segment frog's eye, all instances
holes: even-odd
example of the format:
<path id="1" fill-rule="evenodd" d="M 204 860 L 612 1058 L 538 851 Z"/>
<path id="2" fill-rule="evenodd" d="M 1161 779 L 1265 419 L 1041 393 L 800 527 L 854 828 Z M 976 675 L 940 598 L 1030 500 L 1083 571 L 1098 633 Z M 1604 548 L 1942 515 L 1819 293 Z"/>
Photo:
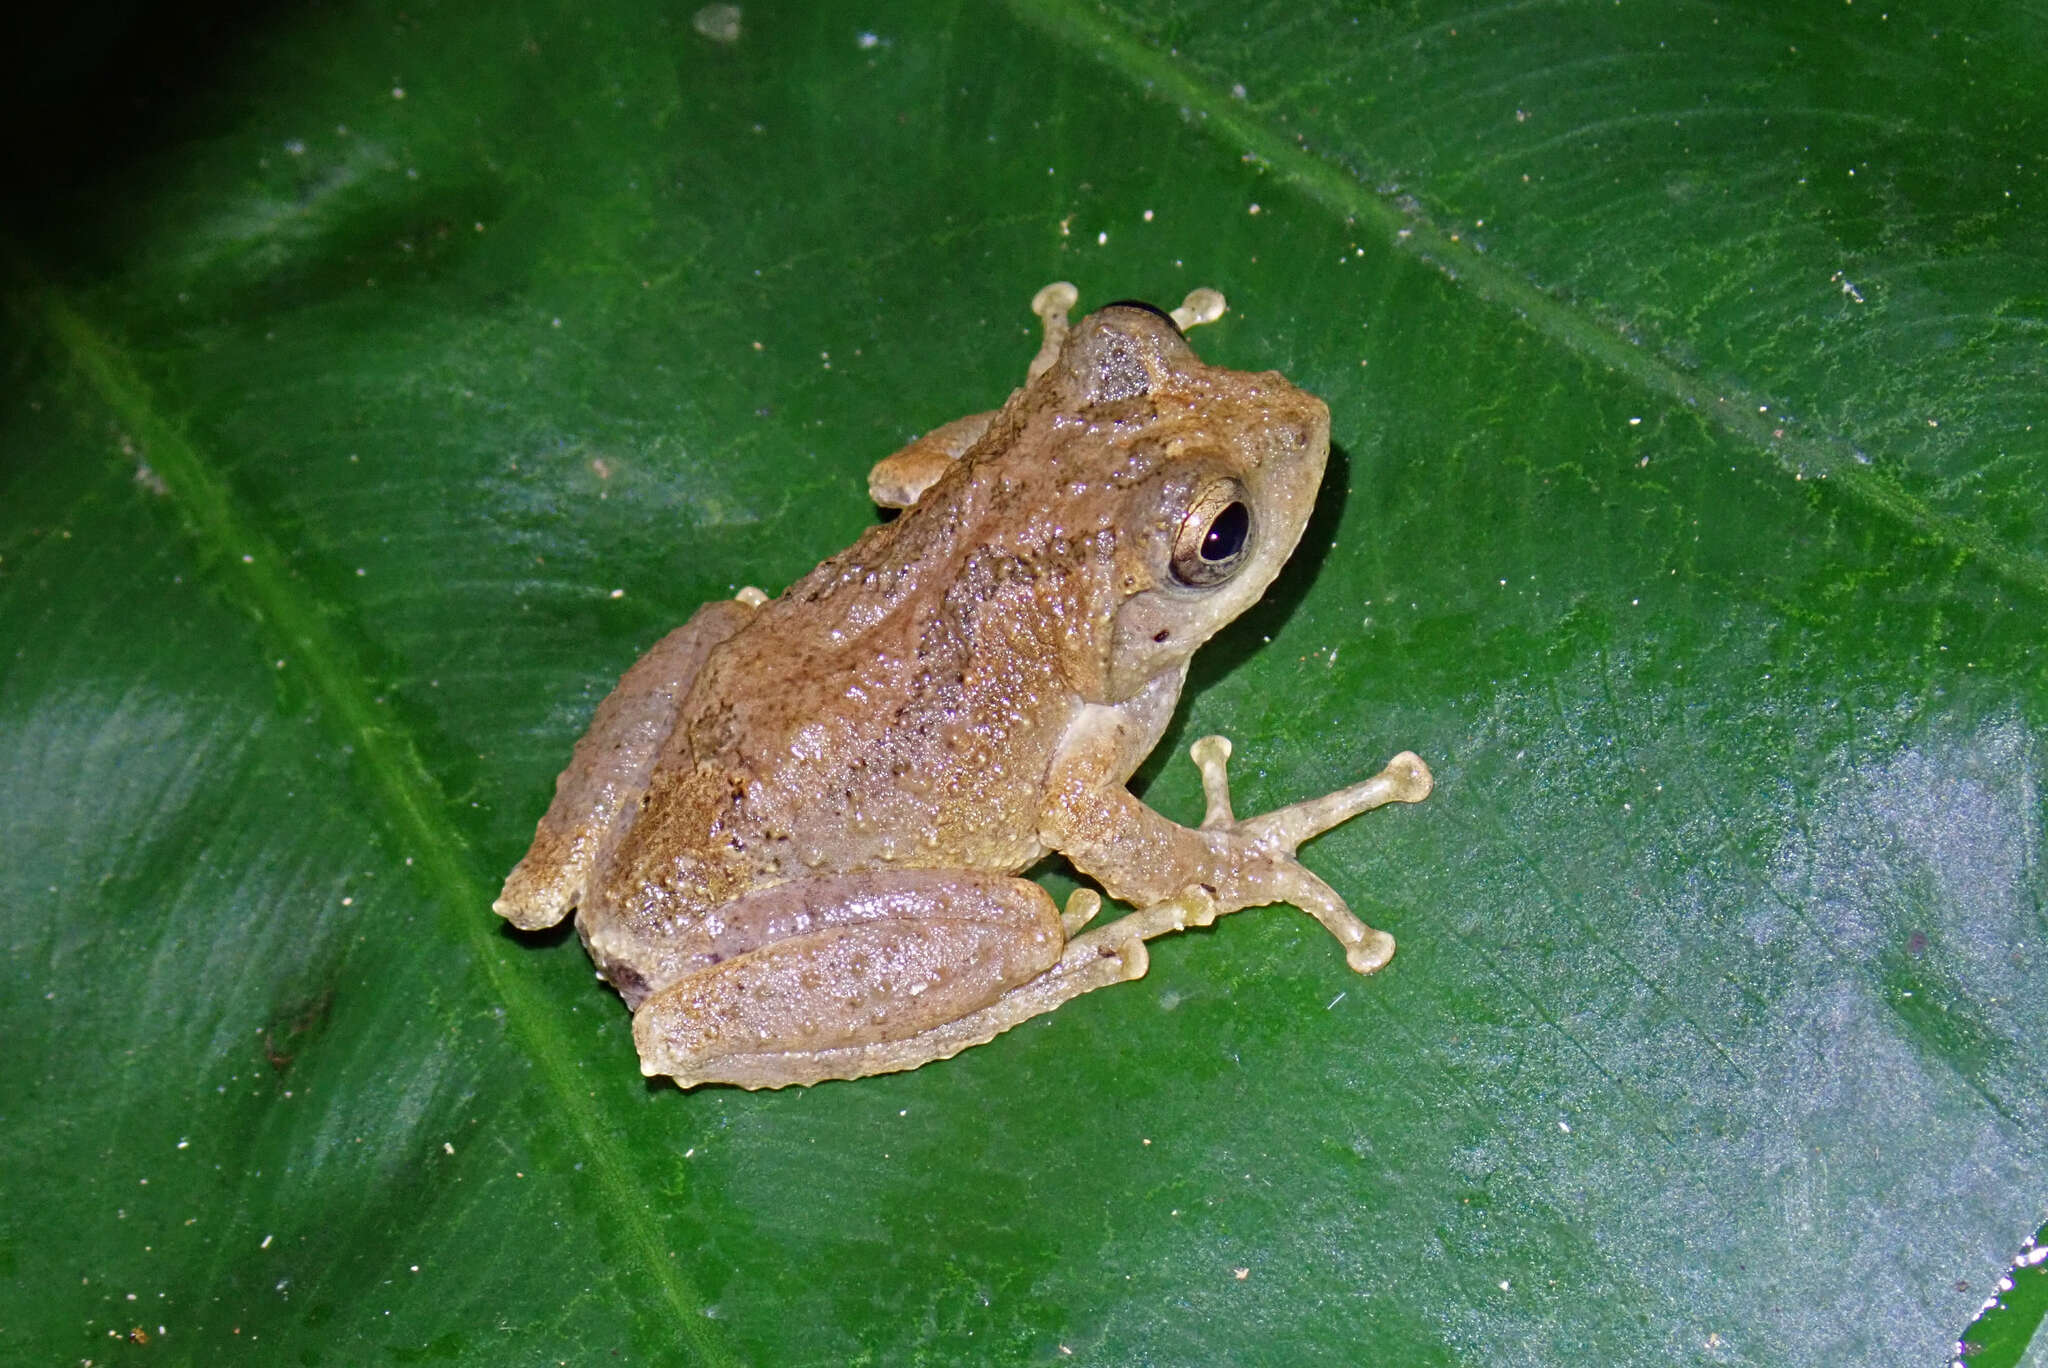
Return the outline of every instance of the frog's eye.
<path id="1" fill-rule="evenodd" d="M 1248 557 L 1252 541 L 1252 520 L 1243 485 L 1235 479 L 1217 479 L 1207 484 L 1198 494 L 1175 533 L 1169 566 L 1174 579 L 1185 586 L 1201 588 L 1220 584 L 1236 573 Z"/>

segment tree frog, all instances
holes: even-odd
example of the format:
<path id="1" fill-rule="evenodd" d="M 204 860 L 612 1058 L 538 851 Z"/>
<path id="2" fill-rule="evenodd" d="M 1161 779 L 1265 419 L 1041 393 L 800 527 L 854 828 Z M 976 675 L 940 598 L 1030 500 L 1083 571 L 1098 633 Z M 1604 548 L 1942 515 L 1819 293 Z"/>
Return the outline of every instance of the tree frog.
<path id="1" fill-rule="evenodd" d="M 1308 521 L 1328 456 L 1329 410 L 1276 372 L 1244 373 L 1202 364 L 1184 332 L 1224 311 L 1221 295 L 1201 289 L 1174 312 L 1116 303 L 1069 323 L 1077 291 L 1062 281 L 1035 297 L 1043 341 L 1024 382 L 1000 409 L 947 424 L 879 463 L 869 478 L 876 501 L 902 510 L 772 599 L 755 589 L 705 606 L 641 657 L 598 709 L 494 910 L 522 929 L 550 927 L 570 914 L 599 972 L 633 1008 L 633 1035 L 645 1074 L 760 1089 L 908 1069 L 952 1055 L 1086 992 L 1145 974 L 1147 939 L 1250 906 L 1287 901 L 1319 920 L 1362 974 L 1389 961 L 1393 938 L 1364 924 L 1294 853 L 1303 841 L 1370 808 L 1427 797 L 1433 778 L 1412 752 L 1346 789 L 1253 818 L 1232 815 L 1222 737 L 1195 742 L 1208 810 L 1198 828 L 1173 823 L 1131 795 L 1125 784 L 1168 726 L 1194 650 L 1264 593 Z M 1061 906 L 1020 872 L 1054 851 L 1132 910 L 1090 930 L 1102 897 L 1084 888 Z"/>

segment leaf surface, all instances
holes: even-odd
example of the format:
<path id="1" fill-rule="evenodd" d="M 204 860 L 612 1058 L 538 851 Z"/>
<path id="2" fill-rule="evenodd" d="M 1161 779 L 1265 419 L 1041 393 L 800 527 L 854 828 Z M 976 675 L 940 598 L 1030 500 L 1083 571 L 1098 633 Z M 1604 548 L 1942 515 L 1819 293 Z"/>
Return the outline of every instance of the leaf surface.
<path id="1" fill-rule="evenodd" d="M 1609 5 L 904 4 L 743 7 L 736 36 L 708 9 L 525 5 L 278 9 L 182 38 L 142 19 L 107 53 L 75 38 L 22 97 L 103 95 L 147 67 L 143 115 L 82 121 L 71 157 L 45 148 L 9 248 L 0 506 L 0 894 L 6 908 L 0 1346 L 24 1361 L 505 1362 L 1237 1362 L 1891 1364 L 1940 1362 L 2048 1210 L 2042 614 L 2048 603 L 2048 218 L 2038 11 Z M 515 938 L 487 910 L 594 704 L 638 653 L 702 602 L 752 582 L 777 591 L 870 525 L 866 466 L 916 433 L 1001 401 L 1034 349 L 1030 293 L 1063 277 L 1091 304 L 1222 287 L 1232 313 L 1193 338 L 1207 360 L 1281 372 L 1331 403 L 1337 452 L 1304 547 L 1269 597 L 1200 656 L 1179 719 L 1138 782 L 1163 812 L 1199 813 L 1188 740 L 1230 734 L 1241 813 L 1329 790 L 1412 748 L 1437 771 L 1436 795 L 1321 837 L 1306 861 L 1402 945 L 1386 972 L 1360 980 L 1312 921 L 1276 907 L 1156 943 L 1150 974 L 916 1073 L 763 1095 L 644 1084 L 621 1009 L 570 936 Z"/>

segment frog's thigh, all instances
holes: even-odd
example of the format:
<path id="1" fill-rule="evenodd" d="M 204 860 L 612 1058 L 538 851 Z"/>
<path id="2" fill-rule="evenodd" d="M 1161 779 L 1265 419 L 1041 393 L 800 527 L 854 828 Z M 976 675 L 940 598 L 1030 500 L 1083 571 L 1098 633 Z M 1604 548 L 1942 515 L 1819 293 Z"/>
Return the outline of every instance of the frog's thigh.
<path id="1" fill-rule="evenodd" d="M 552 803 L 540 821 L 531 847 L 509 876 L 493 909 L 524 930 L 556 925 L 582 899 L 594 860 L 621 811 L 644 790 L 689 688 L 709 652 L 744 625 L 761 599 L 745 596 L 706 604 L 684 624 L 655 644 L 627 672 L 600 706 L 557 783 Z"/>
<path id="2" fill-rule="evenodd" d="M 911 1067 L 939 1055 L 904 1044 L 977 1012 L 1059 964 L 1065 941 L 1059 916 L 1046 892 L 1027 880 L 965 871 L 946 873 L 941 890 L 931 870 L 906 873 L 906 890 L 886 899 L 871 899 L 876 876 L 825 878 L 799 885 L 820 900 L 812 928 L 686 975 L 646 998 L 635 1015 L 634 1034 L 645 1074 L 669 1074 L 685 1087 L 708 1081 L 771 1088 Z M 889 912 L 873 920 L 848 905 L 863 902 Z M 723 911 L 744 920 L 748 899 Z M 785 884 L 766 895 L 786 899 L 792 886 Z"/>

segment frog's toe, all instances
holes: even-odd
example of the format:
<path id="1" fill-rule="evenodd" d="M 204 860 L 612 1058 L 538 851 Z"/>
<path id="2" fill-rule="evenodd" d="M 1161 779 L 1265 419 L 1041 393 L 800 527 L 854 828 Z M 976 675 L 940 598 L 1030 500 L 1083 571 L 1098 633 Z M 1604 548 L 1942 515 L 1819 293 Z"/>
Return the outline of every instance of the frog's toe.
<path id="1" fill-rule="evenodd" d="M 1056 363 L 1070 329 L 1068 314 L 1078 301 L 1078 291 L 1070 282 L 1061 281 L 1049 284 L 1038 291 L 1031 302 L 1032 311 L 1041 319 L 1042 339 L 1040 350 L 1027 368 L 1027 379 L 1036 379 Z"/>
<path id="2" fill-rule="evenodd" d="M 1236 824 L 1253 841 L 1276 844 L 1291 852 L 1310 839 L 1366 811 L 1394 802 L 1415 803 L 1428 797 L 1434 781 L 1426 765 L 1413 752 L 1401 752 L 1378 775 L 1326 795 L 1282 808 Z"/>
<path id="3" fill-rule="evenodd" d="M 1346 947 L 1346 959 L 1348 967 L 1361 974 L 1371 974 L 1385 966 L 1393 956 L 1396 946 L 1394 937 L 1385 931 L 1367 926 L 1365 939 Z"/>
<path id="4" fill-rule="evenodd" d="M 1227 300 L 1218 290 L 1207 286 L 1196 288 L 1186 295 L 1181 305 L 1171 311 L 1170 317 L 1182 331 L 1220 319 L 1227 310 Z"/>
<path id="5" fill-rule="evenodd" d="M 1410 803 L 1420 802 L 1427 798 L 1433 790 L 1433 775 L 1425 762 L 1413 752 L 1403 751 L 1388 762 L 1382 777 L 1388 778 L 1393 789 L 1391 800 Z"/>
<path id="6" fill-rule="evenodd" d="M 1149 970 L 1149 952 L 1144 940 L 1134 935 L 1125 941 L 1119 949 L 1117 958 L 1121 966 L 1123 980 L 1128 982 L 1143 978 Z"/>
<path id="7" fill-rule="evenodd" d="M 1227 763 L 1232 753 L 1232 743 L 1222 735 L 1206 735 L 1190 745 L 1189 754 L 1201 773 L 1205 799 L 1205 814 L 1200 826 L 1204 830 L 1216 830 L 1233 826 L 1235 821 L 1228 783 Z"/>
<path id="8" fill-rule="evenodd" d="M 1077 888 L 1070 894 L 1060 915 L 1061 923 L 1066 936 L 1070 939 L 1088 925 L 1099 913 L 1103 904 L 1102 896 L 1093 889 Z"/>

